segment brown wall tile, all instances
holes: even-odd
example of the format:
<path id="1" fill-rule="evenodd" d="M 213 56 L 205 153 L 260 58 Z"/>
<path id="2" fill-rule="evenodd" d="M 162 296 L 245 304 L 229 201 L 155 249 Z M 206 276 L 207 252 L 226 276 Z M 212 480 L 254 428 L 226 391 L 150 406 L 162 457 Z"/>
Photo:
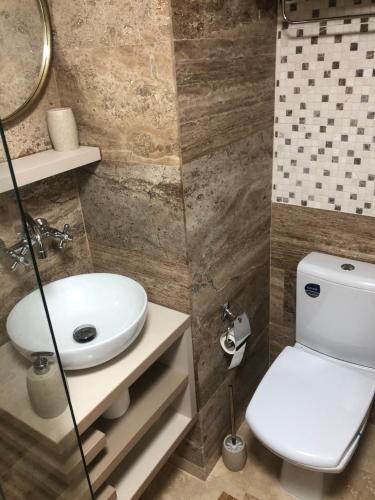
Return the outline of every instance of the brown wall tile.
<path id="1" fill-rule="evenodd" d="M 259 0 L 255 1 L 243 0 L 222 0 L 218 1 L 196 0 L 191 0 L 187 2 L 183 0 L 171 0 L 173 18 L 174 34 L 176 39 L 213 38 L 218 38 L 231 37 L 236 38 L 247 35 L 252 29 L 254 24 L 258 23 L 260 20 L 266 24 L 275 23 L 276 3 L 272 0 Z"/>
<path id="2" fill-rule="evenodd" d="M 93 265 L 96 272 L 108 272 L 122 274 L 137 280 L 145 289 L 149 300 L 158 304 L 187 313 L 191 313 L 191 293 L 190 276 L 187 265 L 182 262 L 164 261 L 154 257 L 137 252 L 128 251 L 120 246 L 116 247 L 111 246 L 107 243 L 102 243 L 91 239 L 90 244 L 90 249 L 92 253 Z"/>
<path id="3" fill-rule="evenodd" d="M 95 270 L 103 272 L 115 272 L 133 277 L 144 285 L 150 299 L 154 302 L 190 313 L 190 277 L 187 266 L 183 200 L 179 167 L 152 165 L 142 165 L 103 161 L 99 165 L 82 169 L 79 176 L 81 201 Z"/>
<path id="4" fill-rule="evenodd" d="M 110 162 L 102 161 L 99 165 L 82 169 L 79 174 L 80 193 L 89 241 L 95 241 L 108 245 L 151 256 L 162 260 L 182 263 L 186 262 L 186 248 L 182 193 L 179 167 L 131 164 L 124 162 Z"/>
<path id="5" fill-rule="evenodd" d="M 183 179 L 188 253 L 193 283 L 193 294 L 199 306 L 198 313 L 206 312 L 218 290 L 225 288 L 231 283 L 236 289 L 236 282 L 241 284 L 242 276 L 251 270 L 252 265 L 267 261 L 270 229 L 270 209 L 271 171 L 270 160 L 272 153 L 272 132 L 260 133 L 231 145 L 199 159 L 183 165 Z"/>
<path id="6" fill-rule="evenodd" d="M 260 133 L 254 136 L 235 143 L 212 154 L 183 165 L 184 194 L 189 263 L 192 277 L 193 337 L 198 386 L 198 396 L 201 407 L 206 404 L 212 393 L 221 384 L 227 368 L 227 362 L 219 345 L 218 336 L 226 328 L 221 319 L 220 308 L 229 298 L 237 312 L 246 311 L 252 319 L 255 338 L 268 325 L 269 279 L 268 275 L 270 234 L 270 187 L 271 175 L 270 166 L 272 134 Z"/>
<path id="7" fill-rule="evenodd" d="M 274 37 L 266 30 L 264 25 L 254 25 L 254 29 L 247 38 L 238 40 L 217 39 L 203 40 L 184 40 L 175 42 L 178 102 L 180 121 L 182 159 L 186 162 L 258 132 L 269 129 L 273 124 L 274 68 Z"/>

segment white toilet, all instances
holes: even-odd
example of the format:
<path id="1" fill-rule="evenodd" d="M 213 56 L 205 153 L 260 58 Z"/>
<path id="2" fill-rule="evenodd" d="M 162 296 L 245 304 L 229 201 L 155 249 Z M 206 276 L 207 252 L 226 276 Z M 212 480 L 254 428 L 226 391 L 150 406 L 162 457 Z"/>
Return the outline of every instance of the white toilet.
<path id="1" fill-rule="evenodd" d="M 317 500 L 323 498 L 325 473 L 339 473 L 345 468 L 358 445 L 369 415 L 375 389 L 375 265 L 318 253 L 311 253 L 299 263 L 297 272 L 296 339 L 295 347 L 286 347 L 271 366 L 256 391 L 247 409 L 246 419 L 253 432 L 264 445 L 283 459 L 281 483 L 285 490 L 296 498 L 303 500 Z"/>

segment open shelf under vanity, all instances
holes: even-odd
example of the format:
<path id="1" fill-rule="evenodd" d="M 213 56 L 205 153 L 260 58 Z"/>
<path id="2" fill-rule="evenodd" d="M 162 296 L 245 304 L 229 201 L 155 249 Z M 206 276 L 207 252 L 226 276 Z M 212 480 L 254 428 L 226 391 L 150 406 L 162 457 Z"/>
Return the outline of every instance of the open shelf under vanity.
<path id="1" fill-rule="evenodd" d="M 190 324 L 190 318 L 185 314 L 150 303 L 148 317 L 142 332 L 134 344 L 120 356 L 95 368 L 66 373 L 83 450 L 93 489 L 98 500 L 125 500 L 138 498 L 192 427 L 196 417 L 196 405 Z M 58 478 L 62 494 L 55 496 L 61 500 L 89 500 L 87 485 L 82 477 L 81 457 L 74 443 L 74 433 L 69 411 L 54 419 L 43 420 L 33 413 L 29 404 L 24 380 L 27 364 L 9 344 L 0 348 L 0 375 L 6 376 L 6 366 L 12 366 L 12 381 L 18 385 L 18 398 L 8 402 L 0 396 L 2 406 L 6 408 L 6 420 L 0 419 L 0 430 L 4 427 L 7 440 L 14 441 L 16 436 L 19 444 L 20 436 L 24 436 L 24 448 L 29 449 L 28 439 L 38 440 L 37 457 L 42 467 Z M 123 416 L 116 419 L 106 419 L 101 416 L 128 388 L 130 395 L 130 407 Z"/>

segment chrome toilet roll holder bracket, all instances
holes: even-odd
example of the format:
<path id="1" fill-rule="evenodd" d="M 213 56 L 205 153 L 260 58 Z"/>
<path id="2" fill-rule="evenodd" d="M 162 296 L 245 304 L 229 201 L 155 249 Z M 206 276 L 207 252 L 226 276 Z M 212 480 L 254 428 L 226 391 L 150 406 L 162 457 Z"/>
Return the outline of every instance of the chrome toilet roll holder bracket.
<path id="1" fill-rule="evenodd" d="M 229 302 L 226 302 L 222 307 L 222 320 L 224 321 L 229 320 L 233 322 L 234 321 L 236 317 L 233 313 Z"/>
<path id="2" fill-rule="evenodd" d="M 231 307 L 229 301 L 222 306 L 222 320 L 223 322 L 228 321 L 230 321 L 230 326 L 227 327 L 226 332 L 226 336 L 224 341 L 225 345 L 228 349 L 234 348 L 234 342 L 229 338 L 228 337 L 229 334 L 233 328 L 236 317 L 233 313 L 231 309 Z"/>
<path id="3" fill-rule="evenodd" d="M 235 334 L 235 338 L 245 341 L 249 337 L 251 333 L 251 329 L 249 320 L 246 313 L 235 315 L 232 310 L 229 301 L 222 306 L 221 314 L 222 314 L 222 322 L 230 321 L 229 325 L 224 333 L 225 335 L 224 344 L 226 348 L 231 349 L 236 348 L 236 344 L 233 340 L 233 335 L 229 336 L 234 330 Z"/>

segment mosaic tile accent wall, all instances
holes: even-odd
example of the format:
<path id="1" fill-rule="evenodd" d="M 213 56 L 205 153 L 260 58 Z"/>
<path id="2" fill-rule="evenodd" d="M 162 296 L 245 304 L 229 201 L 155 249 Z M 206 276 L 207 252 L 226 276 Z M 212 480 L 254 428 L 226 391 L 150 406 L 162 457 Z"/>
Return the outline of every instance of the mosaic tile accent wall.
<path id="1" fill-rule="evenodd" d="M 275 115 L 273 179 L 273 202 L 375 216 L 375 17 L 356 18 L 308 24 L 288 25 L 279 18 L 277 40 Z M 294 19 L 375 12 L 375 0 L 319 0 L 297 0 L 297 3 L 288 3 L 288 14 Z"/>

